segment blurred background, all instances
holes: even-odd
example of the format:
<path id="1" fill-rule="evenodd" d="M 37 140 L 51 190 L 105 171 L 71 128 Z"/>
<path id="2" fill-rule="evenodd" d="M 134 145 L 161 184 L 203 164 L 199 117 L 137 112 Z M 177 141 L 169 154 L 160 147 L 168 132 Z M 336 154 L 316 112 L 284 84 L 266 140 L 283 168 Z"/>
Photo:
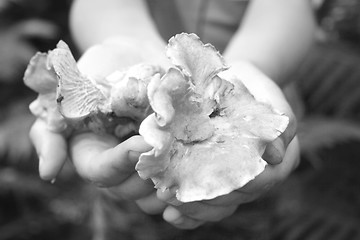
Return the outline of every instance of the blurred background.
<path id="1" fill-rule="evenodd" d="M 205 225 L 195 230 L 187 231 L 178 230 L 163 221 L 161 217 L 142 214 L 133 204 L 126 202 L 113 203 L 101 197 L 96 188 L 84 183 L 73 171 L 71 166 L 66 165 L 54 184 L 40 180 L 37 167 L 38 161 L 28 137 L 29 128 L 34 120 L 28 109 L 29 103 L 37 96 L 24 86 L 22 77 L 30 58 L 38 51 L 44 52 L 54 48 L 59 39 L 65 40 L 78 58 L 76 51 L 68 31 L 68 12 L 71 0 L 0 0 L 0 240 L 79 239 L 103 240 L 108 239 L 228 239 L 292 239 L 324 239 L 345 240 L 360 239 L 360 53 L 360 0 L 326 0 L 317 13 L 319 27 L 317 44 L 292 76 L 294 84 L 285 90 L 291 103 L 295 106 L 299 120 L 299 134 L 301 145 L 301 164 L 286 181 L 272 190 L 263 198 L 252 203 L 242 205 L 234 215 L 219 223 Z"/>

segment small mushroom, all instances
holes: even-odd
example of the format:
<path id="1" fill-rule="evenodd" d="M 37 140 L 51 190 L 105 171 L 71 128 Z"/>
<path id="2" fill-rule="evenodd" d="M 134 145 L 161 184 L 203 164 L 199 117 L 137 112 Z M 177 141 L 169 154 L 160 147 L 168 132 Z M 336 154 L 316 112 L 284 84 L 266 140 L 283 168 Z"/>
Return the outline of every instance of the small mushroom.
<path id="1" fill-rule="evenodd" d="M 109 65 L 114 65 L 113 61 L 114 56 L 103 54 L 102 56 L 98 45 L 95 52 L 99 54 L 99 57 L 108 56 L 110 59 L 100 59 L 102 66 L 100 70 L 104 69 L 103 73 L 93 71 L 94 76 L 84 74 L 80 71 L 68 45 L 64 42 L 60 41 L 55 49 L 46 53 L 37 53 L 30 62 L 24 76 L 24 80 L 25 84 L 35 91 L 39 93 L 39 97 L 32 103 L 30 107 L 34 115 L 43 119 L 48 123 L 48 127 L 53 131 L 62 132 L 67 129 L 80 131 L 89 130 L 99 134 L 110 133 L 122 139 L 132 133 L 137 132 L 141 121 L 152 112 L 148 102 L 146 92 L 147 86 L 152 77 L 157 74 L 163 75 L 163 70 L 158 66 L 143 64 L 135 65 L 125 69 L 120 68 L 109 74 L 106 73 L 110 70 L 105 63 L 109 61 Z M 107 46 L 104 50 L 109 50 Z M 124 124 L 124 119 L 127 119 Z"/>

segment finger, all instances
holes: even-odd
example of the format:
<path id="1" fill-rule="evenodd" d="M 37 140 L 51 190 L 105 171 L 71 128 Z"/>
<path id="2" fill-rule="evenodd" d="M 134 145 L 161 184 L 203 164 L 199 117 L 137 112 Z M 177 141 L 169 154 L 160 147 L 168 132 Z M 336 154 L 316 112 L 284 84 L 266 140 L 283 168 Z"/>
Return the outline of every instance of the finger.
<path id="1" fill-rule="evenodd" d="M 121 183 L 128 178 L 131 174 L 135 172 L 134 165 L 134 159 L 131 159 L 132 153 L 137 153 L 149 151 L 152 148 L 147 144 L 145 142 L 141 136 L 134 136 L 119 144 L 116 138 L 107 135 L 105 136 L 101 136 L 90 133 L 84 133 L 76 136 L 71 140 L 70 149 L 70 154 L 77 172 L 85 179 L 92 182 L 96 185 L 110 187 Z"/>
<path id="2" fill-rule="evenodd" d="M 252 193 L 266 191 L 274 185 L 280 182 L 288 176 L 298 165 L 300 158 L 299 149 L 299 145 L 297 137 L 295 137 L 288 147 L 285 154 L 284 159 L 280 164 L 274 165 L 267 165 L 264 171 L 253 180 L 240 189 L 238 190 L 242 192 Z"/>
<path id="3" fill-rule="evenodd" d="M 268 164 L 272 164 L 272 165 L 281 163 L 282 162 L 286 151 L 285 146 L 285 144 L 282 138 L 279 137 L 267 145 L 264 153 L 262 157 Z"/>
<path id="4" fill-rule="evenodd" d="M 39 159 L 39 173 L 41 178 L 45 180 L 51 180 L 55 178 L 58 174 L 62 168 L 67 158 L 67 146 L 65 138 L 61 134 L 50 131 L 44 121 L 37 119 L 31 129 L 29 134 L 38 155 Z"/>
<path id="5" fill-rule="evenodd" d="M 207 204 L 214 206 L 222 206 L 237 205 L 247 203 L 252 201 L 259 197 L 259 195 L 258 194 L 250 193 L 239 191 L 234 191 L 229 194 L 217 197 L 217 198 L 209 200 L 203 201 L 206 205 Z"/>
<path id="6" fill-rule="evenodd" d="M 182 215 L 189 217 L 196 220 L 203 221 L 208 221 L 215 222 L 219 221 L 228 216 L 229 216 L 234 213 L 237 207 L 236 205 L 232 205 L 228 206 L 224 205 L 220 206 L 214 206 L 200 202 L 188 202 L 190 203 L 185 203 L 179 206 L 174 206 L 178 211 L 182 213 Z"/>
<path id="7" fill-rule="evenodd" d="M 141 210 L 148 214 L 159 214 L 163 212 L 167 206 L 167 204 L 156 197 L 156 193 L 154 191 L 154 193 L 147 196 L 143 198 L 136 200 L 136 203 Z"/>
<path id="8" fill-rule="evenodd" d="M 163 191 L 158 189 L 157 193 L 157 197 L 163 201 L 165 201 L 174 207 L 183 214 L 194 219 L 204 221 L 218 221 L 231 214 L 237 207 L 237 205 L 228 205 L 220 201 L 227 200 L 234 200 L 233 197 L 240 194 L 236 192 L 232 195 L 230 194 L 225 197 L 221 199 L 211 201 L 211 200 L 207 201 L 183 203 L 177 200 L 175 194 L 171 190 L 167 190 Z M 214 204 L 208 204 L 209 202 Z"/>
<path id="9" fill-rule="evenodd" d="M 182 229 L 194 229 L 205 223 L 202 221 L 196 220 L 183 215 L 182 215 L 180 211 L 179 211 L 175 208 L 171 206 L 168 206 L 163 213 L 163 219 L 171 224 L 176 227 Z"/>
<path id="10" fill-rule="evenodd" d="M 154 185 L 151 180 L 145 180 L 141 179 L 137 173 L 133 173 L 129 178 L 119 185 L 107 188 L 107 191 L 110 196 L 115 199 L 122 200 L 136 200 L 144 197 L 149 195 L 151 192 L 155 192 L 154 187 Z"/>

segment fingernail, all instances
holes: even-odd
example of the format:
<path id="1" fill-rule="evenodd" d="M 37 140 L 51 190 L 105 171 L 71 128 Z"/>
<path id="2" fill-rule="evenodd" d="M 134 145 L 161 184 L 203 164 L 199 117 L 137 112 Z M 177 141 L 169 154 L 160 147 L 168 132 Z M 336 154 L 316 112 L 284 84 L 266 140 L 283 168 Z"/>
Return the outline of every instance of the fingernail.
<path id="1" fill-rule="evenodd" d="M 279 140 L 275 140 L 271 145 L 268 145 L 268 146 L 263 156 L 263 157 L 268 163 L 273 164 L 277 164 L 281 163 L 285 154 L 285 149 L 283 141 Z"/>

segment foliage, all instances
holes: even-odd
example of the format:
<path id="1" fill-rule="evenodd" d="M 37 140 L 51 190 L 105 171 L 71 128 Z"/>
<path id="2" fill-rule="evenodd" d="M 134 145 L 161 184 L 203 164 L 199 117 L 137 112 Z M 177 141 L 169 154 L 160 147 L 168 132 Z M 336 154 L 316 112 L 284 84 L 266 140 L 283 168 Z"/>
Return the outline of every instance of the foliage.
<path id="1" fill-rule="evenodd" d="M 236 214 L 219 223 L 209 223 L 195 230 L 189 231 L 178 230 L 163 221 L 161 216 L 144 215 L 134 204 L 124 201 L 114 202 L 102 194 L 101 190 L 83 182 L 73 171 L 71 164 L 65 166 L 61 174 L 53 184 L 40 180 L 37 170 L 37 159 L 28 137 L 28 130 L 34 119 L 28 111 L 28 104 L 36 97 L 22 85 L 22 76 L 29 58 L 38 50 L 45 51 L 54 47 L 59 37 L 71 43 L 67 27 L 67 15 L 70 1 L 24 0 L 2 0 L 0 4 L 0 168 L 0 240 L 21 239 L 92 239 L 96 240 L 115 239 L 252 239 L 359 239 L 360 207 L 360 179 L 359 175 L 360 163 L 356 157 L 360 155 L 359 144 L 359 125 L 360 87 L 358 80 L 359 53 L 354 36 L 358 36 L 357 20 L 359 16 L 350 6 L 358 7 L 357 1 L 344 0 L 328 1 L 321 13 L 322 21 L 333 21 L 331 31 L 354 34 L 343 34 L 330 44 L 318 44 L 294 74 L 295 91 L 299 96 L 292 103 L 304 108 L 298 114 L 300 121 L 299 127 L 303 161 L 295 172 L 284 182 L 258 201 L 240 206 Z M 334 19 L 334 8 L 350 9 L 351 14 L 343 15 L 344 19 Z M 344 39 L 346 46 L 341 45 Z"/>

